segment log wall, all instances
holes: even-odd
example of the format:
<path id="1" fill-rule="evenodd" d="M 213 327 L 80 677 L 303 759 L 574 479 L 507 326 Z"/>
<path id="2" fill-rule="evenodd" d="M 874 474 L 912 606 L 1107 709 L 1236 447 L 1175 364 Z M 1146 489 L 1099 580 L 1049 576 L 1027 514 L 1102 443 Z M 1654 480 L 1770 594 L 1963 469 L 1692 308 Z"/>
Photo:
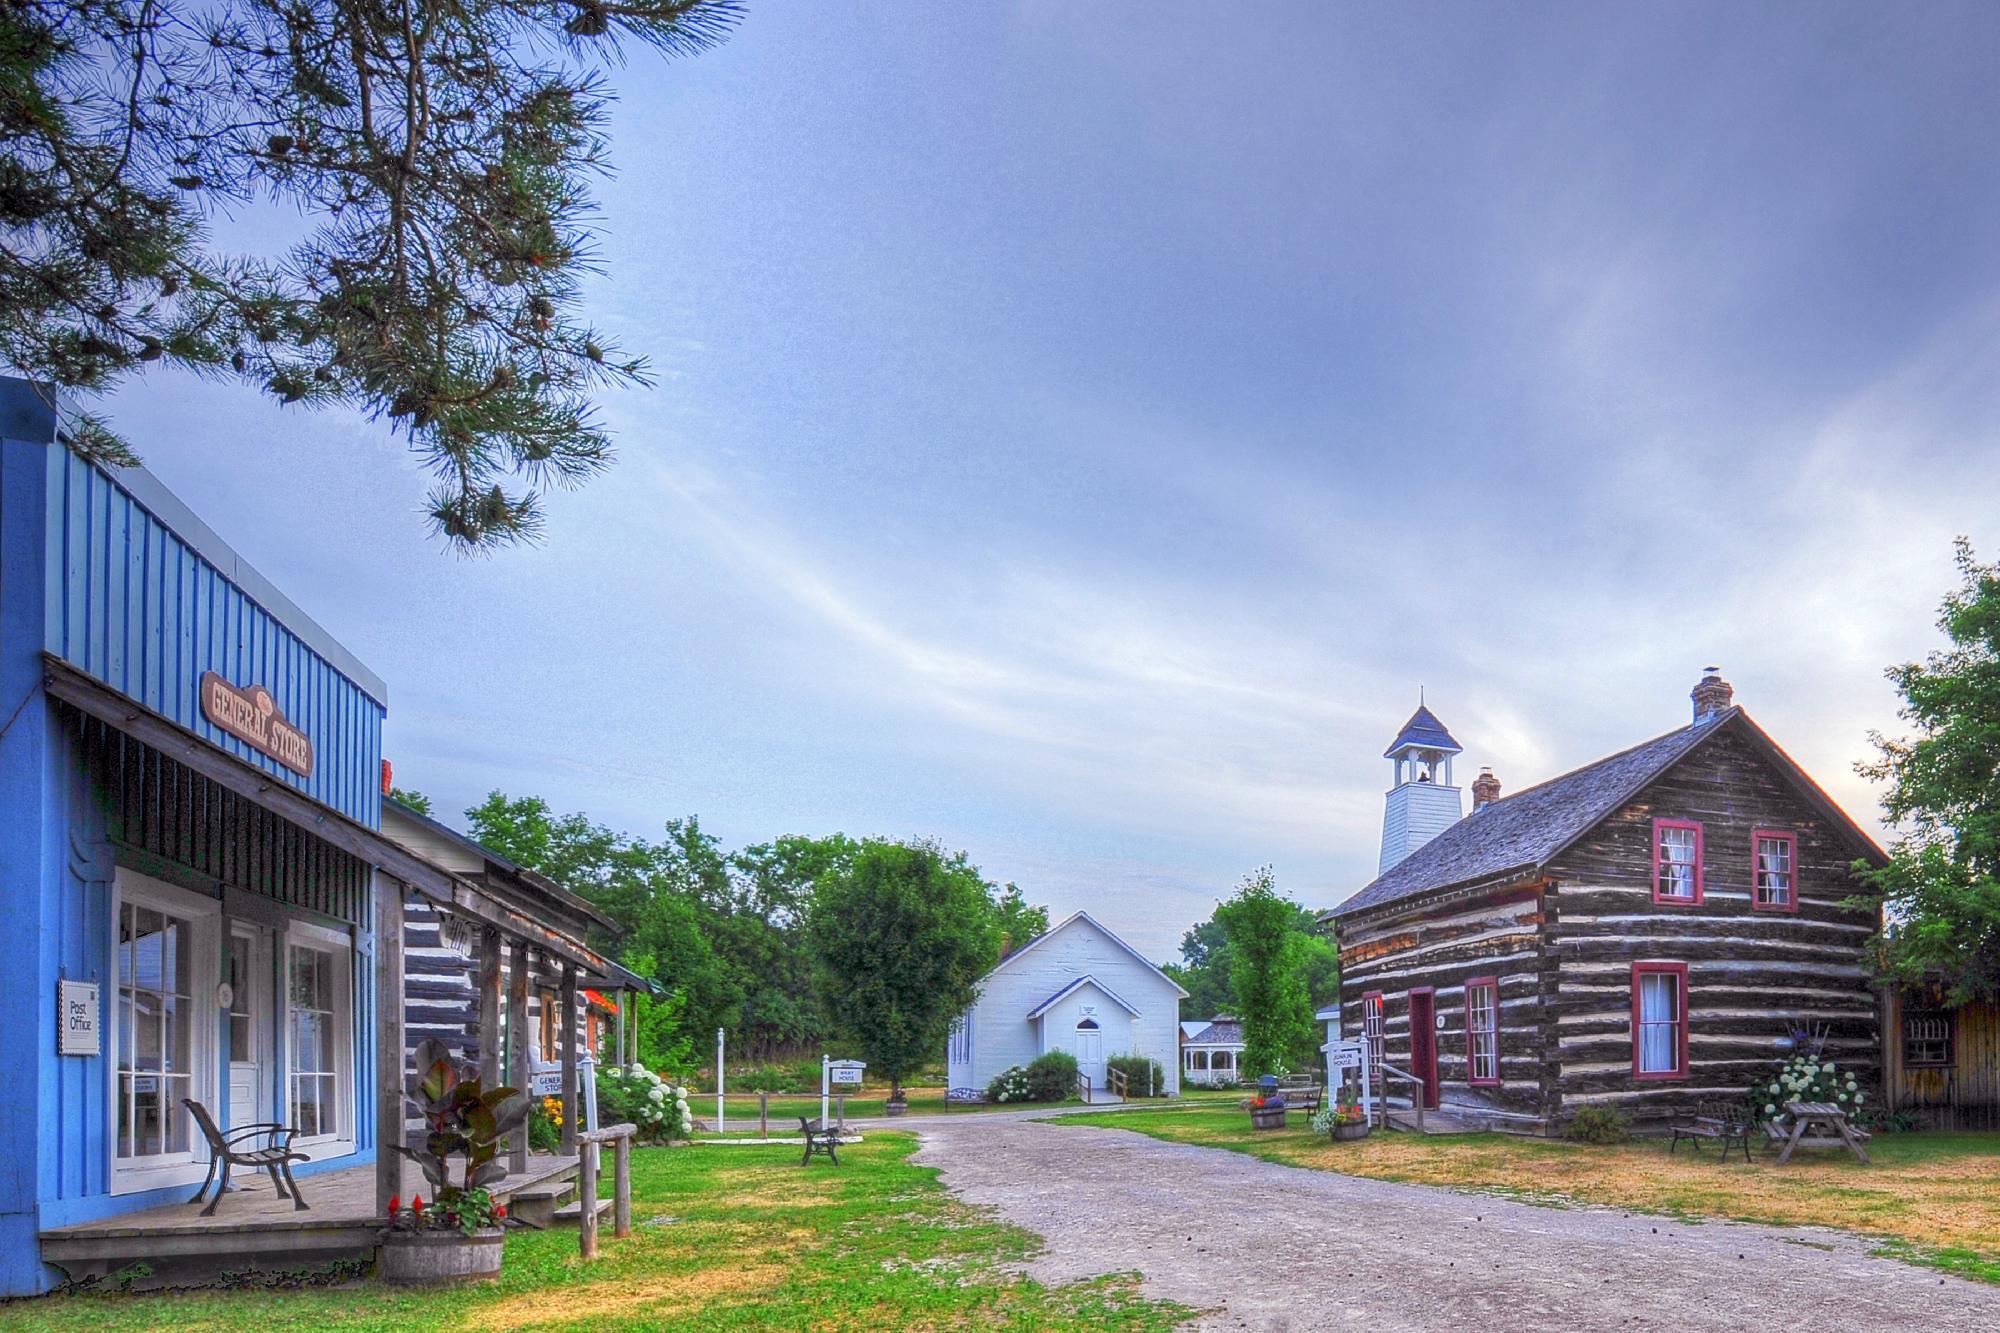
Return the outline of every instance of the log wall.
<path id="1" fill-rule="evenodd" d="M 1877 913 L 1845 907 L 1841 902 L 1863 890 L 1848 868 L 1862 851 L 1749 744 L 1726 730 L 1698 748 L 1549 864 L 1543 931 L 1552 985 L 1546 1012 L 1554 1058 L 1551 1115 L 1567 1115 L 1583 1105 L 1611 1105 L 1641 1120 L 1664 1117 L 1703 1097 L 1738 1097 L 1755 1079 L 1773 1072 L 1789 1052 L 1783 1042 L 1795 1023 L 1826 1028 L 1828 1055 L 1880 1088 L 1880 1003 L 1865 950 Z M 1632 1073 L 1631 964 L 1636 961 L 1684 962 L 1688 968 L 1689 1066 L 1686 1078 L 1667 1082 L 1636 1081 Z M 1702 823 L 1703 902 L 1692 906 L 1653 903 L 1651 830 L 1655 818 L 1692 819 Z M 1797 834 L 1796 913 L 1752 909 L 1752 837 L 1759 828 Z"/>
<path id="2" fill-rule="evenodd" d="M 1412 1070 L 1408 996 L 1412 987 L 1434 987 L 1436 1012 L 1445 1019 L 1436 1041 L 1441 1108 L 1530 1121 L 1541 1119 L 1545 1094 L 1546 1036 L 1542 1019 L 1545 961 L 1541 935 L 1542 885 L 1529 880 L 1409 914 L 1340 928 L 1342 1025 L 1344 1036 L 1360 1035 L 1365 995 L 1376 990 L 1384 993 L 1386 1062 Z M 1469 1081 L 1464 987 L 1468 978 L 1498 976 L 1500 1084 L 1473 1086 Z M 1392 1082 L 1389 1091 L 1393 1101 L 1406 1097 L 1410 1085 Z"/>

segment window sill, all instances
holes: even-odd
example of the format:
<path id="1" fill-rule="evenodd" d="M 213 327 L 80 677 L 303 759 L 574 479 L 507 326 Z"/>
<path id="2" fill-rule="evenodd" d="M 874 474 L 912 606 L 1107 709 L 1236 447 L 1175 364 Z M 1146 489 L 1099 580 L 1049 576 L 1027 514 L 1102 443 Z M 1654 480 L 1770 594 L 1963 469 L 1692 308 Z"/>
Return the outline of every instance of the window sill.
<path id="1" fill-rule="evenodd" d="M 209 1170 L 207 1159 L 197 1160 L 191 1158 L 144 1167 L 114 1167 L 109 1193 L 114 1196 L 137 1193 L 166 1187 L 183 1186 L 199 1182 Z"/>

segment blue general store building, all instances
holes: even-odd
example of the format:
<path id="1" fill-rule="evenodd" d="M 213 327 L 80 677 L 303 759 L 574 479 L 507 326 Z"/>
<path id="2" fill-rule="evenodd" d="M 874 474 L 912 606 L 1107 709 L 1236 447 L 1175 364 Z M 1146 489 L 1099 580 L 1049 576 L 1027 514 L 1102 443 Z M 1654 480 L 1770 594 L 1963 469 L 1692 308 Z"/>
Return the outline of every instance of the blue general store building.
<path id="1" fill-rule="evenodd" d="M 650 988 L 584 942 L 594 916 L 555 886 L 521 872 L 499 883 L 455 841 L 382 833 L 384 683 L 142 468 L 112 470 L 77 457 L 61 442 L 61 408 L 21 380 L 0 379 L 0 936 L 14 952 L 10 1020 L 0 1025 L 0 1297 L 46 1291 L 60 1281 L 162 1264 L 177 1277 L 373 1253 L 390 1198 L 402 1191 L 402 1159 L 377 1144 L 402 1132 L 407 921 L 418 920 L 417 945 L 451 924 L 476 961 L 466 1043 L 490 1086 L 531 1072 L 529 991 L 544 987 L 573 1016 L 583 987 Z M 225 1128 L 276 1122 L 291 1129 L 308 1210 L 252 1187 L 228 1198 L 210 1224 L 188 1203 L 210 1167 L 190 1100 Z M 554 1207 L 574 1184 L 582 1051 L 575 1021 L 563 1024 L 560 1090 L 567 1104 L 562 1152 L 533 1155 L 523 1137 L 511 1145 L 499 1198 Z"/>
<path id="2" fill-rule="evenodd" d="M 384 683 L 248 565 L 142 468 L 112 472 L 76 457 L 57 440 L 58 411 L 26 383 L 0 380 L 0 938 L 9 942 L 17 1001 L 0 1032 L 0 1141 L 0 1293 L 45 1290 L 56 1275 L 40 1261 L 41 1232 L 189 1198 L 206 1170 L 205 1148 L 182 1099 L 201 1101 L 223 1125 L 282 1120 L 313 1159 L 300 1175 L 373 1161 L 377 1144 L 375 911 Z"/>

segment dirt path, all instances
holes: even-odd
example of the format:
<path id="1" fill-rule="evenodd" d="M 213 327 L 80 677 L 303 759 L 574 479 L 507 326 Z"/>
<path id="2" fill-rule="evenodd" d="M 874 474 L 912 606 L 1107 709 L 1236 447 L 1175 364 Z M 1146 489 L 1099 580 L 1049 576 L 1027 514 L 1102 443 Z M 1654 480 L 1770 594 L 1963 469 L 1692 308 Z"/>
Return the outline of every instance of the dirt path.
<path id="1" fill-rule="evenodd" d="M 1198 1326 L 1215 1329 L 1367 1328 L 1372 1333 L 1444 1329 L 1581 1330 L 1652 1328 L 1676 1330 L 1990 1332 L 2000 1328 L 2000 1289 L 1869 1256 L 1867 1244 L 1841 1233 L 1717 1222 L 1697 1225 L 1597 1208 L 1560 1209 L 1266 1163 L 1240 1153 L 1162 1142 L 1121 1130 L 971 1117 L 919 1125 L 921 1163 L 939 1167 L 948 1188 L 1046 1239 L 1048 1249 L 1029 1269 L 1035 1278 L 1054 1283 L 1134 1269 L 1145 1275 L 1145 1293 L 1212 1312 Z"/>

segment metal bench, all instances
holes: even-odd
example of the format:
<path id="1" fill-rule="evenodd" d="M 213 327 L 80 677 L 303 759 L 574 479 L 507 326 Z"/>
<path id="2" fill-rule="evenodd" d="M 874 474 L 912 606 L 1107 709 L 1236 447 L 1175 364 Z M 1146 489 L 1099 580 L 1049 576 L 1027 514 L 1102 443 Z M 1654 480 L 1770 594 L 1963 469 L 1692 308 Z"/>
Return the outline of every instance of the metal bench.
<path id="1" fill-rule="evenodd" d="M 200 1215 L 212 1216 L 223 1195 L 232 1190 L 229 1182 L 232 1165 L 241 1165 L 269 1173 L 278 1197 L 292 1197 L 296 1210 L 308 1210 L 290 1170 L 291 1162 L 311 1160 L 308 1154 L 291 1150 L 290 1142 L 296 1130 L 276 1123 L 257 1123 L 223 1131 L 202 1104 L 192 1099 L 182 1100 L 208 1144 L 210 1158 L 207 1176 L 190 1203 L 200 1203 L 211 1183 L 216 1184 L 215 1196 Z M 267 1141 L 261 1146 L 245 1146 L 245 1142 L 262 1136 Z"/>
<path id="2" fill-rule="evenodd" d="M 805 1149 L 802 1158 L 802 1166 L 810 1164 L 812 1157 L 816 1154 L 826 1155 L 837 1168 L 839 1164 L 837 1154 L 838 1130 L 834 1128 L 824 1128 L 820 1121 L 809 1119 L 803 1115 L 798 1118 L 805 1143 Z"/>
<path id="3" fill-rule="evenodd" d="M 1752 1128 L 1747 1109 L 1738 1104 L 1708 1099 L 1697 1103 L 1692 1114 L 1682 1114 L 1672 1121 L 1670 1155 L 1676 1154 L 1680 1141 L 1689 1140 L 1698 1153 L 1703 1140 L 1720 1142 L 1723 1160 L 1727 1161 L 1733 1148 L 1740 1146 L 1746 1163 L 1751 1160 L 1749 1143 Z"/>

